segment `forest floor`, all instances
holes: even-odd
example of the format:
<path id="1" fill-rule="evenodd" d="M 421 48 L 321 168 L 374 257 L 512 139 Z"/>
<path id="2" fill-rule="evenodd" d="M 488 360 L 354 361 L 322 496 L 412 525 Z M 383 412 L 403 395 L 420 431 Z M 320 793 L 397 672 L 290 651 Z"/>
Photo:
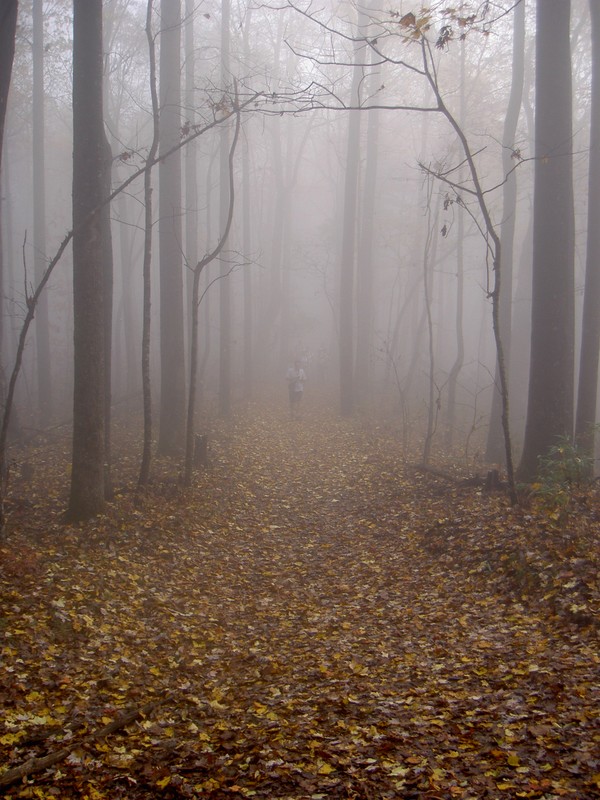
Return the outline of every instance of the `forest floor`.
<path id="1" fill-rule="evenodd" d="M 399 441 L 384 424 L 336 418 L 334 410 L 314 409 L 307 398 L 302 420 L 290 422 L 281 408 L 272 413 L 254 409 L 211 431 L 211 462 L 187 491 L 176 483 L 177 464 L 157 461 L 158 478 L 144 495 L 133 490 L 138 446 L 116 431 L 119 492 L 105 515 L 82 526 L 66 526 L 61 519 L 68 480 L 68 443 L 41 442 L 26 455 L 36 471 L 15 465 L 8 507 L 9 527 L 0 549 L 1 652 L 0 671 L 0 791 L 13 798 L 112 800 L 116 798 L 362 798 L 366 799 L 600 798 L 599 495 L 595 488 L 572 497 L 558 510 L 533 498 L 513 509 L 504 494 L 424 472 L 403 458 Z"/>

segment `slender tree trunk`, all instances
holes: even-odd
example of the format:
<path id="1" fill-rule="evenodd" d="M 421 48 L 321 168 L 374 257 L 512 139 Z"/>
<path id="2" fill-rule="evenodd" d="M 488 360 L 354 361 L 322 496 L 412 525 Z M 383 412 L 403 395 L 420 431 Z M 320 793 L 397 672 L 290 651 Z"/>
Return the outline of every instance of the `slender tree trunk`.
<path id="1" fill-rule="evenodd" d="M 113 250 L 111 224 L 111 202 L 105 202 L 101 210 L 102 222 L 103 273 L 104 279 L 104 360 L 105 366 L 104 377 L 105 381 L 104 392 L 105 419 L 104 430 L 105 441 L 104 450 L 105 485 L 105 496 L 108 501 L 113 497 L 112 479 L 111 433 L 112 411 L 112 341 L 113 319 L 113 289 L 114 275 Z M 108 140 L 105 135 L 102 168 L 103 201 L 110 196 L 112 185 L 112 150 Z"/>
<path id="2" fill-rule="evenodd" d="M 247 264 L 243 273 L 243 329 L 244 333 L 243 356 L 243 374 L 244 396 L 248 399 L 252 396 L 253 386 L 254 366 L 253 362 L 254 354 L 253 342 L 254 336 L 253 289 L 252 271 Z M 242 159 L 242 248 L 246 262 L 250 259 L 252 246 L 251 209 L 250 156 L 247 130 L 243 141 Z M 250 53 L 249 38 L 252 16 L 252 6 L 248 6 L 244 26 L 244 62 L 249 63 Z"/>
<path id="3" fill-rule="evenodd" d="M 134 255 L 133 240 L 127 220 L 130 212 L 127 193 L 121 193 L 117 200 L 119 218 L 122 223 L 119 229 L 119 247 L 121 267 L 122 333 L 125 375 L 124 385 L 126 397 L 132 397 L 135 393 L 139 386 L 138 357 L 139 333 L 137 322 L 138 318 L 134 310 L 133 283 L 134 269 Z"/>
<path id="4" fill-rule="evenodd" d="M 203 271 L 218 255 L 226 244 L 232 226 L 235 199 L 234 190 L 233 160 L 239 134 L 240 124 L 239 112 L 236 116 L 236 125 L 233 140 L 228 156 L 228 200 L 229 204 L 225 221 L 225 226 L 221 233 L 220 238 L 214 250 L 197 263 L 193 272 L 193 282 L 191 304 L 192 337 L 190 344 L 190 381 L 188 391 L 187 422 L 186 433 L 186 449 L 184 467 L 184 484 L 190 487 L 192 480 L 195 443 L 195 416 L 198 357 L 198 345 L 199 311 L 202 298 L 199 294 L 200 278 Z M 220 275 L 219 281 L 228 280 L 228 276 Z M 210 283 L 205 290 L 205 295 L 210 287 Z"/>
<path id="5" fill-rule="evenodd" d="M 229 269 L 224 261 L 221 266 L 220 295 L 219 391 L 219 410 L 222 417 L 229 417 L 231 410 L 231 315 L 231 285 L 227 277 Z M 220 230 L 224 230 L 230 201 L 228 181 L 229 136 L 228 125 L 224 124 L 220 132 L 220 168 L 219 172 L 220 200 Z M 231 81 L 230 70 L 230 0 L 222 0 L 221 5 L 222 12 L 221 27 L 221 87 L 225 94 Z"/>
<path id="6" fill-rule="evenodd" d="M 184 321 L 182 258 L 181 153 L 178 149 L 159 163 L 159 179 L 160 317 L 160 339 L 161 383 L 159 451 L 164 454 L 172 454 L 179 451 L 184 442 L 185 414 Z M 181 28 L 180 0 L 161 0 L 160 97 L 160 155 L 167 153 L 181 141 L 180 50 Z"/>
<path id="7" fill-rule="evenodd" d="M 510 354 L 512 338 L 512 309 L 514 242 L 517 211 L 517 176 L 513 154 L 515 150 L 515 140 L 523 93 L 525 60 L 525 0 L 521 1 L 514 10 L 512 73 L 511 90 L 507 108 L 503 133 L 502 163 L 505 180 L 503 191 L 503 219 L 500 234 L 502 254 L 502 295 L 500 299 L 500 331 L 506 356 L 507 368 L 510 372 Z M 498 365 L 496 365 L 495 385 L 496 389 L 493 394 L 486 449 L 486 460 L 491 463 L 505 461 L 501 418 L 502 406 Z"/>
<path id="8" fill-rule="evenodd" d="M 456 423 L 456 398 L 458 379 L 464 363 L 464 339 L 463 324 L 464 302 L 464 210 L 460 203 L 457 207 L 457 216 L 456 289 L 455 324 L 456 350 L 456 356 L 448 377 L 448 385 L 446 415 L 446 439 L 445 443 L 448 448 L 452 447 Z M 466 115 L 465 58 L 465 40 L 461 44 L 460 79 L 460 95 L 459 126 L 464 127 Z M 460 184 L 465 176 L 464 166 L 459 172 L 458 180 Z"/>
<path id="9" fill-rule="evenodd" d="M 423 284 L 428 337 L 428 368 L 429 372 L 428 383 L 427 425 L 423 448 L 422 459 L 424 464 L 428 464 L 430 458 L 437 417 L 439 409 L 436 394 L 433 322 L 432 316 L 433 270 L 437 248 L 437 234 L 440 204 L 440 196 L 437 196 L 433 221 L 431 221 L 431 188 L 428 186 L 427 209 L 428 223 L 426 240 L 423 255 Z"/>
<path id="10" fill-rule="evenodd" d="M 187 300 L 185 304 L 187 308 L 191 309 L 191 299 L 193 292 L 194 268 L 198 260 L 198 231 L 199 219 L 198 210 L 197 155 L 197 142 L 192 142 L 186 147 L 184 156 L 185 170 L 185 224 L 186 290 Z M 185 0 L 185 88 L 184 92 L 185 102 L 185 112 L 192 120 L 196 106 L 195 73 L 194 11 L 197 5 L 197 0 Z M 191 348 L 191 318 L 188 322 L 188 347 Z"/>
<path id="11" fill-rule="evenodd" d="M 531 357 L 528 406 L 524 445 L 519 471 L 520 480 L 532 480 L 537 473 L 538 458 L 545 455 L 561 436 L 573 436 L 574 318 L 574 221 L 572 167 L 572 101 L 570 43 L 570 0 L 538 0 L 536 42 L 535 174 Z"/>
<path id="12" fill-rule="evenodd" d="M 34 268 L 37 284 L 42 278 L 47 265 L 46 250 L 45 145 L 45 134 L 44 111 L 45 104 L 44 81 L 44 51 L 43 0 L 34 0 L 32 8 L 33 14 L 33 80 L 32 103 L 33 145 L 33 216 Z M 40 425 L 44 427 L 50 423 L 52 416 L 52 391 L 50 353 L 50 335 L 47 292 L 41 296 L 36 312 L 36 345 L 37 367 L 38 411 Z"/>
<path id="13" fill-rule="evenodd" d="M 597 401 L 598 363 L 600 340 L 600 226 L 597 222 L 600 218 L 600 5 L 594 0 L 590 1 L 592 52 L 592 73 L 588 212 L 587 249 L 578 394 L 576 420 L 576 440 L 588 456 L 593 456 L 594 452 Z"/>
<path id="14" fill-rule="evenodd" d="M 345 169 L 340 274 L 340 321 L 339 352 L 340 364 L 340 412 L 343 417 L 353 414 L 355 401 L 354 392 L 354 319 L 356 242 L 356 220 L 359 177 L 361 111 L 351 109 L 348 113 L 348 132 Z M 353 66 L 350 105 L 356 107 L 360 106 L 360 89 L 363 72 L 360 64 L 365 47 L 365 42 L 356 40 Z"/>
<path id="15" fill-rule="evenodd" d="M 2 175 L 2 157 L 5 121 L 12 71 L 15 47 L 15 38 L 17 26 L 18 6 L 17 0 L 6 0 L 0 6 L 0 180 Z M 5 325 L 4 312 L 5 280 L 4 248 L 3 239 L 4 202 L 0 197 L 0 400 L 5 406 L 0 445 L 0 535 L 4 529 L 4 500 L 6 484 L 6 438 L 10 411 L 10 407 L 5 399 L 3 359 L 4 329 Z"/>
<path id="16" fill-rule="evenodd" d="M 143 448 L 138 481 L 138 486 L 146 486 L 149 480 L 152 456 L 152 431 L 153 425 L 152 412 L 151 367 L 151 316 L 152 236 L 153 221 L 152 200 L 152 167 L 159 145 L 159 101 L 157 96 L 155 43 L 152 28 L 153 0 L 148 0 L 146 14 L 146 35 L 148 46 L 150 75 L 149 79 L 152 107 L 153 135 L 144 173 L 144 212 L 143 297 L 142 320 L 142 349 L 141 358 L 144 424 L 143 425 Z"/>
<path id="17" fill-rule="evenodd" d="M 1 173 L 5 122 L 12 71 L 15 47 L 15 39 L 17 27 L 18 7 L 18 0 L 6 0 L 0 6 L 0 175 Z M 4 251 L 2 237 L 4 226 L 1 222 L 4 218 L 3 197 L 0 201 L 0 361 L 2 358 L 5 322 L 4 315 L 5 280 Z M 0 382 L 2 386 L 2 400 L 4 393 L 2 371 L 0 369 Z"/>
<path id="18" fill-rule="evenodd" d="M 371 384 L 371 362 L 373 339 L 373 285 L 375 270 L 374 250 L 373 246 L 377 200 L 380 113 L 376 108 L 368 112 L 366 154 L 363 200 L 361 214 L 361 232 L 358 252 L 357 275 L 357 305 L 356 366 L 356 386 L 358 398 L 363 402 L 367 400 Z M 374 96 L 382 77 L 373 71 L 369 83 L 369 94 Z M 371 49 L 371 59 L 375 59 L 375 51 Z"/>
<path id="19" fill-rule="evenodd" d="M 73 9 L 73 276 L 74 338 L 74 403 L 71 489 L 67 517 L 72 520 L 83 520 L 103 511 L 105 503 L 104 479 L 105 455 L 105 346 L 104 252 L 102 214 L 99 210 L 104 195 L 103 184 L 104 135 L 103 116 L 102 0 L 74 0 Z"/>

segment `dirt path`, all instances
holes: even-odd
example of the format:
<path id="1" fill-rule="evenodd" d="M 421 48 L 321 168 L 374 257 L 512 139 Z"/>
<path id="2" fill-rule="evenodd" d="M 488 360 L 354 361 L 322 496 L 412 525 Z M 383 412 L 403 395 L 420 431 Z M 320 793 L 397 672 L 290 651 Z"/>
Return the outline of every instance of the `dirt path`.
<path id="1" fill-rule="evenodd" d="M 152 517 L 132 507 L 130 516 L 98 523 L 95 535 L 63 532 L 60 548 L 44 539 L 45 560 L 36 577 L 44 590 L 24 603 L 9 595 L 8 649 L 22 666 L 4 663 L 0 677 L 12 679 L 5 736 L 18 728 L 17 707 L 30 720 L 46 709 L 51 741 L 123 706 L 170 694 L 172 702 L 95 753 L 83 749 L 63 771 L 61 797 L 153 797 L 424 798 L 569 797 L 583 800 L 599 796 L 598 651 L 591 632 L 557 627 L 546 613 L 532 613 L 516 598 L 500 596 L 491 565 L 470 555 L 460 536 L 485 536 L 503 499 L 465 496 L 432 488 L 402 467 L 396 446 L 378 430 L 307 408 L 303 419 L 294 423 L 277 414 L 242 418 L 213 438 L 212 465 L 201 477 L 193 505 L 184 494 L 167 495 Z M 34 620 L 32 635 L 16 634 L 17 608 Z M 10 749 L 7 737 L 4 757 L 7 765 L 25 754 Z"/>

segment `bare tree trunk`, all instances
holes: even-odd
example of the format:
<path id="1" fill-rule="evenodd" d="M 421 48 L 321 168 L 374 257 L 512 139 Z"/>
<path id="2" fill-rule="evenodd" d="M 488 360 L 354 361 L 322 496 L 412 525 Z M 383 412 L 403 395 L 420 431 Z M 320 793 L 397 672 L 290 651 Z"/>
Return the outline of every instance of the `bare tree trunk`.
<path id="1" fill-rule="evenodd" d="M 503 135 L 502 163 L 505 180 L 503 191 L 503 220 L 501 230 L 501 247 L 503 255 L 502 294 L 500 301 L 500 327 L 508 369 L 510 369 L 510 353 L 512 337 L 512 308 L 514 245 L 517 197 L 517 177 L 514 165 L 515 138 L 523 94 L 525 60 L 524 56 L 525 28 L 525 0 L 521 1 L 514 10 L 512 74 L 511 90 L 506 113 Z M 501 417 L 502 407 L 498 366 L 496 364 L 495 389 L 492 399 L 492 404 L 486 449 L 486 460 L 491 463 L 503 461 L 504 455 Z"/>
<path id="2" fill-rule="evenodd" d="M 245 267 L 243 275 L 243 329 L 244 333 L 243 358 L 243 375 L 244 395 L 248 400 L 253 394 L 254 358 L 254 346 L 253 283 L 251 269 Z M 251 220 L 250 208 L 251 204 L 250 161 L 248 139 L 247 133 L 243 142 L 242 158 L 242 248 L 245 260 L 249 261 L 252 245 Z M 250 50 L 249 43 L 249 35 L 252 17 L 252 6 L 248 5 L 246 12 L 243 38 L 244 62 L 249 63 Z"/>
<path id="3" fill-rule="evenodd" d="M 372 109 L 368 114 L 365 171 L 363 201 L 361 212 L 361 231 L 358 252 L 357 275 L 357 323 L 356 346 L 356 388 L 359 400 L 367 401 L 371 382 L 371 362 L 373 339 L 373 285 L 376 266 L 373 249 L 378 177 L 379 137 L 380 116 L 378 109 Z M 379 87 L 381 76 L 373 70 L 369 83 L 369 94 L 374 95 Z M 375 52 L 371 50 L 371 59 L 375 60 Z"/>
<path id="4" fill-rule="evenodd" d="M 600 295 L 600 226 L 598 220 L 600 213 L 600 6 L 594 0 L 590 0 L 592 48 L 592 81 L 590 147 L 588 202 L 588 221 L 586 265 L 578 394 L 576 420 L 576 440 L 588 456 L 593 456 L 594 452 L 598 375 L 598 355 L 600 344 L 600 312 L 598 307 Z"/>
<path id="5" fill-rule="evenodd" d="M 523 452 L 519 468 L 520 480 L 532 480 L 538 472 L 538 457 L 545 455 L 561 436 L 571 437 L 573 432 L 574 332 L 574 215 L 572 157 L 572 82 L 570 47 L 570 0 L 544 0 L 537 4 L 536 50 L 535 173 L 531 359 L 528 408 Z"/>
<path id="6" fill-rule="evenodd" d="M 144 419 L 143 432 L 143 449 L 138 482 L 138 486 L 145 486 L 149 481 L 152 456 L 152 403 L 150 359 L 151 307 L 152 225 L 153 221 L 152 204 L 152 166 L 159 146 L 159 104 L 156 85 L 156 59 L 155 44 L 152 27 L 153 0 L 148 0 L 146 16 L 146 35 L 148 44 L 150 77 L 149 79 L 152 104 L 153 135 L 144 173 L 144 203 L 145 209 L 144 232 L 143 279 L 142 342 L 142 357 L 141 359 Z"/>
<path id="7" fill-rule="evenodd" d="M 229 417 L 231 410 L 231 293 L 230 281 L 223 278 L 220 282 L 220 332 L 219 355 L 219 410 L 222 417 Z M 224 124 L 220 132 L 220 165 L 219 176 L 220 198 L 220 230 L 225 228 L 230 201 L 228 182 L 229 134 L 228 125 Z M 222 14 L 221 25 L 221 88 L 225 93 L 231 80 L 230 71 L 230 0 L 222 0 L 221 5 Z M 221 267 L 221 277 L 226 278 L 228 271 L 227 264 L 223 263 Z"/>
<path id="8" fill-rule="evenodd" d="M 104 399 L 105 417 L 104 430 L 105 442 L 104 446 L 105 496 L 108 501 L 113 497 L 112 479 L 111 433 L 112 411 L 112 337 L 113 315 L 113 291 L 114 273 L 110 202 L 106 201 L 101 208 L 102 224 L 102 237 L 103 261 L 102 266 L 104 282 L 104 361 L 105 365 L 104 378 Z M 110 196 L 112 185 L 112 152 L 108 139 L 104 135 L 104 141 L 102 171 L 103 201 Z"/>
<path id="9" fill-rule="evenodd" d="M 433 265 L 437 248 L 437 233 L 440 204 L 439 194 L 436 200 L 435 210 L 433 221 L 431 221 L 431 188 L 428 186 L 427 213 L 429 221 L 426 240 L 423 255 L 423 282 L 428 338 L 429 369 L 428 386 L 427 425 L 423 448 L 422 460 L 425 465 L 429 463 L 439 407 L 436 395 L 435 368 L 432 311 Z"/>
<path id="10" fill-rule="evenodd" d="M 340 334 L 339 338 L 340 396 L 340 412 L 342 416 L 350 416 L 354 410 L 354 367 L 355 313 L 354 309 L 355 291 L 356 229 L 357 204 L 359 177 L 361 111 L 351 109 L 348 113 L 348 134 L 346 152 L 340 271 Z M 350 105 L 356 108 L 360 107 L 360 89 L 363 72 L 361 65 L 365 48 L 365 42 L 357 39 L 355 43 Z"/>
<path id="11" fill-rule="evenodd" d="M 185 221 L 186 301 L 185 306 L 190 310 L 194 278 L 194 267 L 198 260 L 198 226 L 199 222 L 198 207 L 197 170 L 197 143 L 193 142 L 186 148 L 184 157 L 185 169 Z M 192 119 L 196 106 L 195 73 L 194 11 L 198 0 L 185 0 L 185 29 L 184 33 L 185 51 L 185 86 L 184 91 L 185 105 L 185 111 Z M 191 318 L 187 326 L 188 344 L 188 353 L 191 346 L 192 328 Z"/>
<path id="12" fill-rule="evenodd" d="M 32 7 L 33 17 L 33 89 L 32 93 L 33 157 L 33 216 L 34 268 L 37 284 L 41 279 L 47 266 L 46 253 L 46 206 L 45 173 L 45 134 L 44 51 L 43 0 L 34 0 Z M 40 424 L 43 428 L 52 420 L 53 406 L 51 373 L 50 334 L 47 294 L 43 293 L 35 315 L 36 335 L 38 410 Z"/>
<path id="13" fill-rule="evenodd" d="M 2 172 L 1 164 L 3 147 L 5 121 L 15 48 L 15 38 L 17 26 L 18 4 L 17 0 L 6 0 L 0 7 L 0 176 Z M 5 276 L 3 237 L 3 225 L 4 213 L 2 197 L 0 200 L 0 400 L 4 405 L 4 411 L 2 429 L 0 436 L 0 535 L 3 531 L 5 522 L 4 513 L 4 500 L 6 485 L 6 441 L 9 418 L 11 408 L 5 395 L 4 374 L 2 360 L 5 321 L 4 316 Z"/>
<path id="14" fill-rule="evenodd" d="M 84 520 L 102 511 L 105 505 L 105 369 L 110 367 L 105 362 L 104 232 L 100 208 L 104 197 L 103 176 L 104 145 L 102 80 L 103 76 L 102 0 L 73 0 L 73 271 L 74 331 L 74 402 L 71 488 L 67 516 L 70 520 Z"/>
<path id="15" fill-rule="evenodd" d="M 225 222 L 225 227 L 214 250 L 208 254 L 196 264 L 193 273 L 193 287 L 191 301 L 191 319 L 192 323 L 190 349 L 190 380 L 188 390 L 187 425 L 186 430 L 186 449 L 184 467 L 184 485 L 191 486 L 194 462 L 195 436 L 195 416 L 198 356 L 198 345 L 199 311 L 202 298 L 199 295 L 200 276 L 207 265 L 216 259 L 226 243 L 231 229 L 235 201 L 234 186 L 233 159 L 239 135 L 240 123 L 239 112 L 236 116 L 236 126 L 232 143 L 228 156 L 228 193 L 229 205 Z M 227 280 L 229 276 L 221 274 L 217 280 Z M 210 283 L 205 292 L 210 288 Z"/>
<path id="16" fill-rule="evenodd" d="M 458 217 L 457 226 L 456 281 L 455 333 L 456 339 L 456 357 L 448 376 L 448 386 L 446 410 L 446 445 L 448 449 L 452 447 L 456 422 L 456 396 L 458 379 L 464 363 L 464 336 L 463 327 L 464 291 L 464 208 L 458 203 L 457 213 Z M 464 126 L 466 114 L 465 65 L 465 42 L 464 39 L 461 43 L 460 78 L 460 96 L 459 125 Z M 464 176 L 464 167 L 459 172 L 459 183 L 461 183 Z"/>
<path id="17" fill-rule="evenodd" d="M 161 381 L 159 451 L 164 454 L 179 452 L 184 442 L 185 417 L 184 317 L 182 259 L 181 154 L 177 146 L 181 140 L 180 44 L 181 34 L 180 0 L 161 0 L 160 95 L 160 152 L 159 179 L 160 319 L 160 341 Z"/>

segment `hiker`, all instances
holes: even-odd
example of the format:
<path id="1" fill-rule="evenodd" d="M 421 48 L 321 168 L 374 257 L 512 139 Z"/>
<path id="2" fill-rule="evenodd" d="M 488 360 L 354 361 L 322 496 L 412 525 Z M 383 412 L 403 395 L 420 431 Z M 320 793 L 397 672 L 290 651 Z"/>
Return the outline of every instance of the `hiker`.
<path id="1" fill-rule="evenodd" d="M 287 376 L 290 406 L 290 418 L 293 419 L 299 418 L 299 405 L 303 395 L 304 387 L 304 383 L 306 380 L 306 375 L 299 359 L 294 361 L 294 366 L 289 368 L 287 372 Z"/>

